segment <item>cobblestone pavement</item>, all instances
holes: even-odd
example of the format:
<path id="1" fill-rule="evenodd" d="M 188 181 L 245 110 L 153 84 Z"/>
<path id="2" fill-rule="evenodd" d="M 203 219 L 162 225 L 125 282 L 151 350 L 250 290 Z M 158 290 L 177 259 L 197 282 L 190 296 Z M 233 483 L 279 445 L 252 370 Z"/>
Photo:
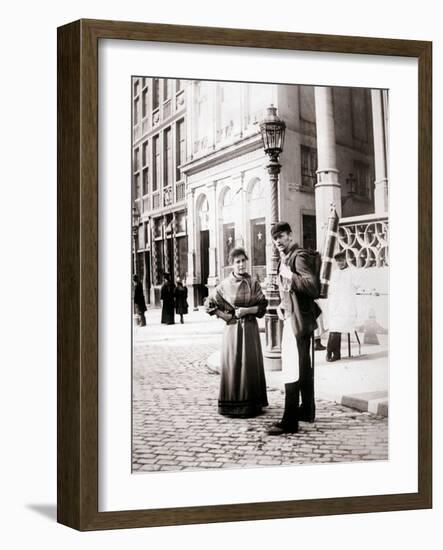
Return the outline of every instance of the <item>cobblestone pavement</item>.
<path id="1" fill-rule="evenodd" d="M 206 334 L 198 336 L 190 326 L 158 327 L 151 319 L 147 327 L 135 331 L 133 383 L 133 472 L 192 470 L 294 464 L 344 462 L 368 460 L 386 460 L 388 456 L 388 420 L 326 401 L 317 400 L 317 418 L 314 424 L 300 423 L 300 433 L 273 437 L 266 434 L 267 427 L 281 417 L 283 398 L 281 390 L 268 388 L 269 405 L 263 415 L 252 419 L 230 419 L 217 414 L 217 402 L 219 375 L 212 373 L 206 366 L 207 356 L 220 347 L 221 330 L 205 326 Z"/>

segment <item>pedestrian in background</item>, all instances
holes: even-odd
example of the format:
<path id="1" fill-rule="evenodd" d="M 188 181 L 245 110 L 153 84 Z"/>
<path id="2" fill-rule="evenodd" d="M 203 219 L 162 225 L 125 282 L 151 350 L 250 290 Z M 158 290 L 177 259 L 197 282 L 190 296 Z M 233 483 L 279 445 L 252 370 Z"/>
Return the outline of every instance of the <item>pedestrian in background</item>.
<path id="1" fill-rule="evenodd" d="M 272 227 L 271 232 L 272 239 L 280 254 L 280 262 L 278 268 L 278 280 L 281 303 L 276 311 L 283 322 L 282 349 L 281 353 L 283 377 L 285 384 L 285 399 L 282 419 L 267 431 L 269 435 L 278 435 L 298 432 L 298 421 L 314 422 L 315 415 L 314 381 L 310 355 L 310 346 L 313 333 L 317 326 L 317 318 L 321 312 L 316 300 L 320 293 L 320 282 L 316 268 L 316 251 L 302 248 L 294 241 L 290 225 L 286 222 L 279 222 Z"/>
<path id="2" fill-rule="evenodd" d="M 321 339 L 324 334 L 326 330 L 324 326 L 324 316 L 323 311 L 317 319 L 318 326 L 314 333 L 314 351 L 322 351 L 326 350 L 326 346 L 322 345 Z M 317 303 L 321 310 L 320 299 L 315 303 Z"/>
<path id="3" fill-rule="evenodd" d="M 264 316 L 267 304 L 259 282 L 251 277 L 246 271 L 248 256 L 243 248 L 234 248 L 230 254 L 230 262 L 233 267 L 233 272 L 216 287 L 215 294 L 206 301 L 206 311 L 211 315 L 215 315 L 226 322 L 222 338 L 221 361 L 221 374 L 218 410 L 220 414 L 232 417 L 251 417 L 259 415 L 268 404 L 262 351 L 257 319 Z"/>
<path id="4" fill-rule="evenodd" d="M 138 278 L 139 277 L 134 273 L 133 280 L 133 294 L 134 312 L 137 317 L 137 324 L 140 326 L 146 326 L 145 312 L 147 310 L 144 297 L 143 288 L 141 283 Z"/>
<path id="5" fill-rule="evenodd" d="M 188 291 L 187 287 L 182 284 L 182 281 L 178 280 L 175 289 L 175 304 L 176 312 L 180 317 L 180 323 L 183 324 L 184 322 L 183 315 L 188 314 L 188 303 L 187 301 Z"/>
<path id="6" fill-rule="evenodd" d="M 162 308 L 161 323 L 169 325 L 175 323 L 174 302 L 174 298 L 175 286 L 170 277 L 169 273 L 164 273 L 164 282 L 161 288 L 160 297 L 162 301 Z"/>
<path id="7" fill-rule="evenodd" d="M 357 314 L 356 293 L 360 285 L 359 274 L 358 270 L 352 266 L 348 267 L 345 252 L 339 252 L 333 256 L 338 267 L 332 272 L 329 287 L 328 297 L 329 319 L 329 336 L 327 345 L 326 360 L 330 362 L 336 361 L 341 359 L 341 333 L 355 333 L 357 322 Z"/>

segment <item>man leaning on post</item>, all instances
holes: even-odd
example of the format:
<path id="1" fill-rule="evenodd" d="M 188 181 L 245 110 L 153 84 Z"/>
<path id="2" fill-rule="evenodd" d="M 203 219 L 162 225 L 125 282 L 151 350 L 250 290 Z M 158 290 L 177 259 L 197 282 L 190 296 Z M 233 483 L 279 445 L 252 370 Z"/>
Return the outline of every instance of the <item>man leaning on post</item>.
<path id="1" fill-rule="evenodd" d="M 274 243 L 280 254 L 280 261 L 278 267 L 278 282 L 281 302 L 276 312 L 283 321 L 282 350 L 282 368 L 285 385 L 285 401 L 282 419 L 268 431 L 268 435 L 278 435 L 298 432 L 298 421 L 314 422 L 315 416 L 314 381 L 310 355 L 310 346 L 313 333 L 317 326 L 317 318 L 321 311 L 315 300 L 320 295 L 320 283 L 316 267 L 317 252 L 302 248 L 294 241 L 290 225 L 286 222 L 279 222 L 272 227 L 271 234 Z"/>

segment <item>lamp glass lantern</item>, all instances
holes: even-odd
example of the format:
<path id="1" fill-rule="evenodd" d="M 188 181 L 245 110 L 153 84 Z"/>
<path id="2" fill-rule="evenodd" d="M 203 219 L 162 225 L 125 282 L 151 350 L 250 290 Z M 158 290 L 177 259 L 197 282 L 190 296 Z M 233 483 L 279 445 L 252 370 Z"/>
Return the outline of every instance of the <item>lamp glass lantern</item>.
<path id="1" fill-rule="evenodd" d="M 286 126 L 285 122 L 280 119 L 277 114 L 277 108 L 272 105 L 266 109 L 266 113 L 264 118 L 259 125 L 263 143 L 264 151 L 271 157 L 277 157 L 283 150 Z"/>

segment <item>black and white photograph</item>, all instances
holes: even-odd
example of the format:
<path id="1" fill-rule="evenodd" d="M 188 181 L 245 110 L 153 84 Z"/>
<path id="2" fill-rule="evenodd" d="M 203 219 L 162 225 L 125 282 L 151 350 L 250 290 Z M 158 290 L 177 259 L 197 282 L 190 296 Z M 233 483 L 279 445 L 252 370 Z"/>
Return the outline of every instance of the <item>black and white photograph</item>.
<path id="1" fill-rule="evenodd" d="M 131 247 L 132 275 L 132 473 L 188 471 L 389 460 L 389 90 L 297 84 L 190 80 L 168 76 L 133 75 L 127 101 L 131 101 L 132 157 Z"/>

